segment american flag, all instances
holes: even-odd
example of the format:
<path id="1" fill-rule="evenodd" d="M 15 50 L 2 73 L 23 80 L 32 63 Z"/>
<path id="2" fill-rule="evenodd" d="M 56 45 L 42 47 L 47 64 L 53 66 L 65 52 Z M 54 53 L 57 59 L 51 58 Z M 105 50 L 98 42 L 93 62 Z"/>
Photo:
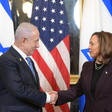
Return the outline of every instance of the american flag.
<path id="1" fill-rule="evenodd" d="M 39 75 L 41 88 L 44 91 L 51 91 L 53 90 L 58 91 L 64 89 L 62 90 L 67 90 L 65 89 L 69 88 L 70 82 L 70 58 L 69 51 L 70 53 L 69 44 L 69 30 L 66 12 L 63 0 L 34 0 L 32 12 L 31 23 L 32 23 L 38 27 L 40 34 L 40 38 L 39 45 L 40 43 L 40 48 L 36 50 L 33 56 L 32 56 L 36 65 L 38 65 L 36 67 Z M 60 106 L 53 106 L 50 104 L 46 104 L 45 109 L 44 107 L 44 112 L 68 112 L 70 111 L 69 104 L 65 104 Z"/>

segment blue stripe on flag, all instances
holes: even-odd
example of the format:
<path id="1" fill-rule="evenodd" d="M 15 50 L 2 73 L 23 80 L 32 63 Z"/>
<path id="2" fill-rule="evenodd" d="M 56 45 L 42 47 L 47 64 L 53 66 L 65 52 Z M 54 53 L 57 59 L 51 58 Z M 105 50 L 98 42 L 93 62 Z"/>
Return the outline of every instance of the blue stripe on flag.
<path id="1" fill-rule="evenodd" d="M 95 58 L 91 58 L 88 53 L 89 53 L 89 49 L 87 48 L 88 49 L 83 49 L 81 50 L 84 55 L 87 59 L 89 61 L 93 61 L 94 59 Z"/>
<path id="2" fill-rule="evenodd" d="M 0 0 L 1 5 L 2 5 L 7 13 L 12 20 L 12 18 L 10 10 L 9 4 L 8 0 Z"/>
<path id="3" fill-rule="evenodd" d="M 108 10 L 112 17 L 112 0 L 102 0 L 105 5 L 106 6 Z"/>
<path id="4" fill-rule="evenodd" d="M 80 112 L 83 112 L 85 104 L 85 95 L 82 95 L 79 100 L 80 105 L 79 106 Z"/>
<path id="5" fill-rule="evenodd" d="M 1 44 L 0 42 L 0 53 L 5 53 L 9 48 L 10 47 L 6 47 L 4 48 Z"/>

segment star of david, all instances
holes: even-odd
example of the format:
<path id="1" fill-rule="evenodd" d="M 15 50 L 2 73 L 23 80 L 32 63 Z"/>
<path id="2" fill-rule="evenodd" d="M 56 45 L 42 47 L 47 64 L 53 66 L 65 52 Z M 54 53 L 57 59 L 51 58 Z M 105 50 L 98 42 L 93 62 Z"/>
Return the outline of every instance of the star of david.
<path id="1" fill-rule="evenodd" d="M 110 0 L 102 0 L 105 5 L 107 8 L 111 16 L 112 16 L 112 1 Z"/>
<path id="2" fill-rule="evenodd" d="M 0 53 L 4 53 L 10 48 L 8 47 L 3 47 L 1 43 L 0 44 Z"/>
<path id="3" fill-rule="evenodd" d="M 89 61 L 93 61 L 94 59 L 95 58 L 91 58 L 89 54 L 89 49 L 83 49 L 81 50 L 84 55 L 87 59 Z"/>

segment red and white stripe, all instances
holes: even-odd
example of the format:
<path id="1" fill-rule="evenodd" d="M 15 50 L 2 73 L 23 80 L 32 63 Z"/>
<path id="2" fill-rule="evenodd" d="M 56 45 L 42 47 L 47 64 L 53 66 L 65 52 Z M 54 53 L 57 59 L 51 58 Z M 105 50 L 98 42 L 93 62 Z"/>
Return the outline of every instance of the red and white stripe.
<path id="1" fill-rule="evenodd" d="M 70 82 L 70 58 L 69 51 L 70 53 L 69 46 L 69 36 L 68 36 L 63 40 L 50 52 L 48 50 L 45 46 L 41 40 L 39 42 L 40 46 L 35 52 L 33 56 L 32 56 L 34 61 L 36 65 L 36 68 L 38 72 L 40 80 L 41 89 L 46 92 L 49 91 L 56 90 L 54 91 L 65 90 L 68 88 L 69 88 Z M 45 109 L 44 107 L 44 112 L 69 112 L 70 110 L 69 104 L 65 104 L 61 106 L 55 106 L 57 107 L 50 105 L 52 104 L 46 104 Z"/>

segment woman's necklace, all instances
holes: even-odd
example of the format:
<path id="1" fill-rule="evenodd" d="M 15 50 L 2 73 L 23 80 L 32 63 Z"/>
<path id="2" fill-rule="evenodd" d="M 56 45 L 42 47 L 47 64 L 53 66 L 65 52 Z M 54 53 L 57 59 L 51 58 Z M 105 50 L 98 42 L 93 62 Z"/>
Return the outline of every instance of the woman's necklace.
<path id="1" fill-rule="evenodd" d="M 103 64 L 98 64 L 101 66 L 97 66 L 99 65 L 95 63 L 95 70 L 99 70 L 105 65 Z"/>

